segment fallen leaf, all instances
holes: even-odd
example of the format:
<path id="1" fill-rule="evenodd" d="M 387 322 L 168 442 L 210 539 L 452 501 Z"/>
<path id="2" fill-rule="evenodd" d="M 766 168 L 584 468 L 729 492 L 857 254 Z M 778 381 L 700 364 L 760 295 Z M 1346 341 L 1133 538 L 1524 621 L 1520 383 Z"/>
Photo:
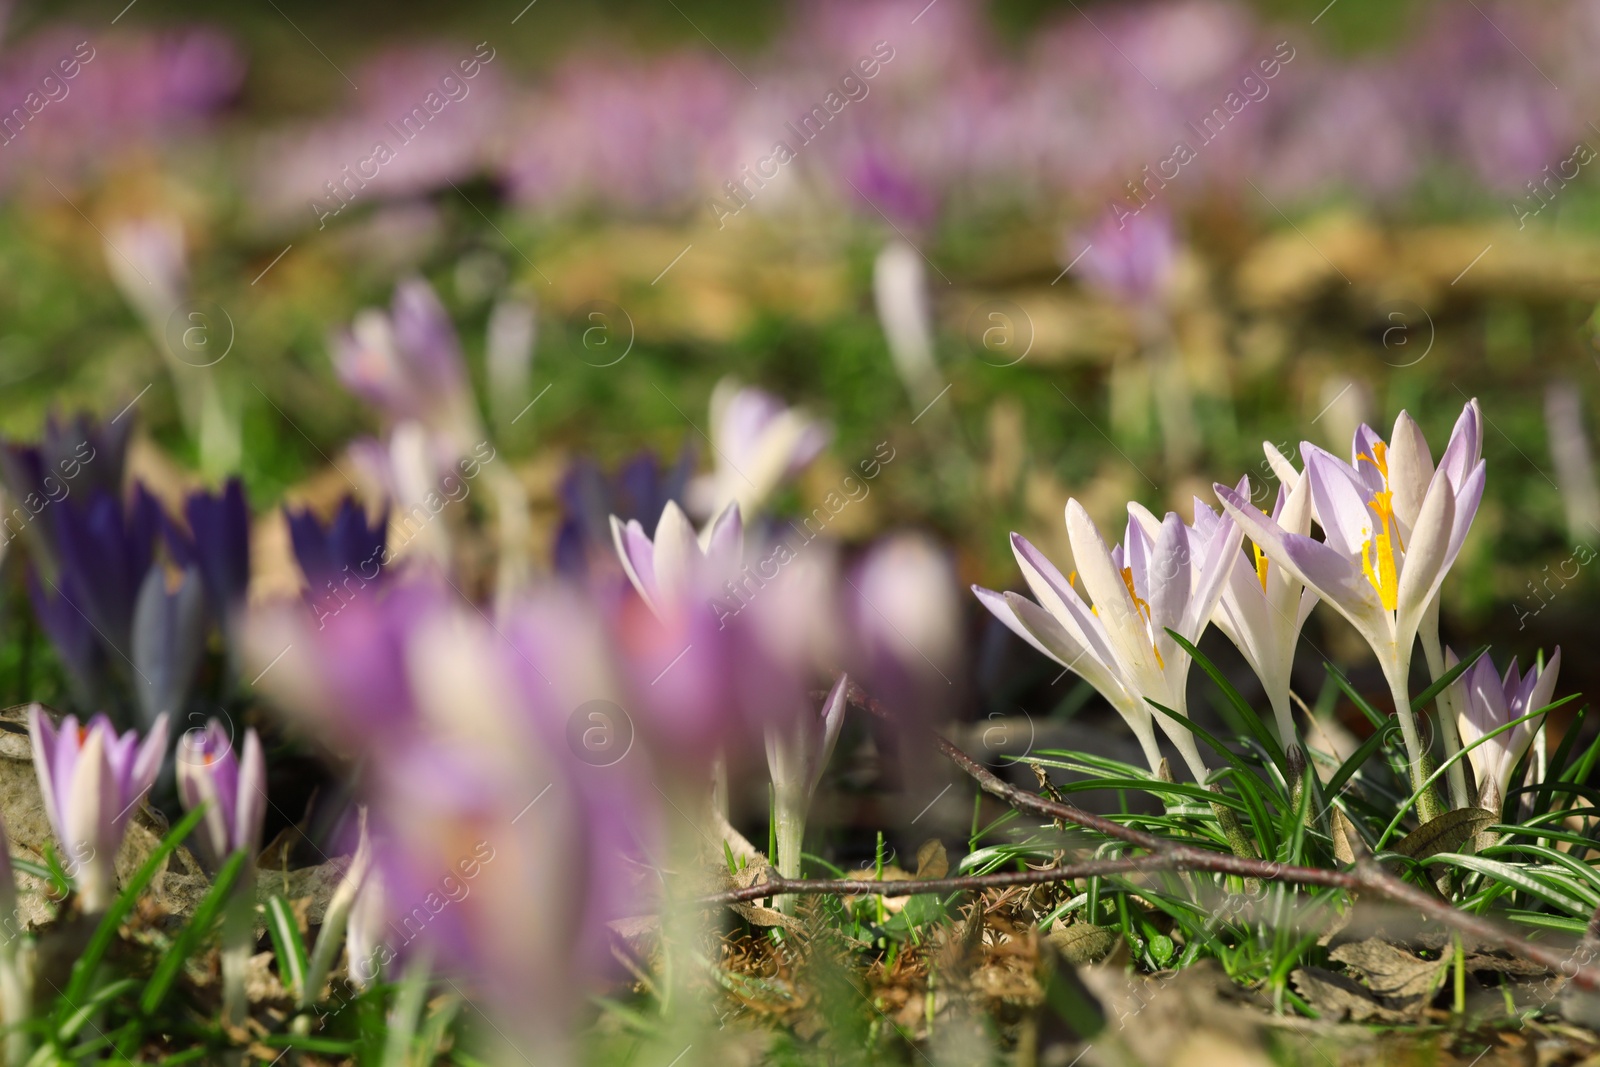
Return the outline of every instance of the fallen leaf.
<path id="1" fill-rule="evenodd" d="M 1445 960 L 1425 960 L 1380 938 L 1375 937 L 1341 945 L 1330 952 L 1330 959 L 1343 964 L 1362 979 L 1374 995 L 1396 1002 L 1396 1007 L 1405 1007 L 1420 999 L 1429 997 L 1437 988 L 1441 970 L 1446 966 Z"/>
<path id="2" fill-rule="evenodd" d="M 796 932 L 804 931 L 804 924 L 795 918 L 768 907 L 747 903 L 736 903 L 731 906 L 735 912 L 754 925 L 764 927 L 777 927 Z"/>
<path id="3" fill-rule="evenodd" d="M 1467 807 L 1450 811 L 1436 817 L 1405 836 L 1392 846 L 1392 851 L 1419 860 L 1424 860 L 1438 853 L 1452 851 L 1481 830 L 1498 821 L 1497 815 L 1484 809 Z"/>
<path id="4" fill-rule="evenodd" d="M 1066 961 L 1075 965 L 1096 963 L 1106 958 L 1115 948 L 1119 939 L 1116 930 L 1089 923 L 1076 923 L 1065 925 L 1057 922 L 1047 936 L 1048 942 L 1059 951 Z"/>
<path id="5" fill-rule="evenodd" d="M 919 879 L 936 879 L 945 877 L 949 871 L 949 861 L 946 849 L 942 842 L 937 839 L 930 839 L 919 848 L 917 855 L 917 867 L 915 877 Z"/>
<path id="6" fill-rule="evenodd" d="M 1290 977 L 1295 990 L 1327 1021 L 1350 1020 L 1356 1022 L 1374 1021 L 1389 1022 L 1402 1022 L 1406 1014 L 1386 1007 L 1373 997 L 1371 993 L 1352 979 L 1318 967 L 1306 967 L 1294 971 Z"/>

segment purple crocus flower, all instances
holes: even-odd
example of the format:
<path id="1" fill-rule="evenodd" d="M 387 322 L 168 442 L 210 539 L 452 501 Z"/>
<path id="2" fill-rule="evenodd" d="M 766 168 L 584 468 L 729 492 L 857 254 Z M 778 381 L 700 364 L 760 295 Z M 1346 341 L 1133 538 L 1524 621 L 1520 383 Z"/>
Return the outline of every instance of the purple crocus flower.
<path id="1" fill-rule="evenodd" d="M 167 717 L 159 717 L 142 745 L 134 730 L 119 735 L 105 716 L 99 714 L 82 727 L 75 716 L 67 716 L 57 728 L 37 703 L 29 708 L 29 728 L 36 772 L 48 817 L 64 852 L 63 861 L 74 877 L 86 913 L 104 912 L 115 895 L 115 861 L 130 814 L 157 778 L 166 750 Z"/>
<path id="2" fill-rule="evenodd" d="M 651 452 L 642 452 L 627 461 L 609 478 L 595 461 L 585 456 L 575 460 L 563 479 L 559 493 L 563 514 L 555 537 L 554 566 L 558 573 L 583 581 L 604 568 L 617 575 L 616 558 L 608 520 L 613 514 L 625 522 L 637 521 L 647 528 L 655 528 L 668 502 L 683 502 L 685 488 L 694 463 L 693 450 L 685 448 L 677 462 L 664 472 L 659 459 Z"/>
<path id="3" fill-rule="evenodd" d="M 62 572 L 77 576 L 81 598 L 73 601 L 117 654 L 127 656 L 136 601 L 152 562 L 156 536 L 163 520 L 158 502 L 143 486 L 136 483 L 131 503 L 126 507 L 120 497 L 101 489 L 92 489 L 85 501 L 64 500 L 59 510 L 55 541 L 55 557 Z"/>
<path id="4" fill-rule="evenodd" d="M 347 583 L 354 577 L 361 584 L 375 580 L 388 560 L 386 549 L 387 509 L 369 526 L 364 507 L 353 497 L 347 496 L 341 502 L 332 519 L 325 527 L 308 507 L 299 512 L 286 508 L 285 515 L 289 525 L 293 550 L 313 596 L 322 596 L 323 590 Z"/>
<path id="5" fill-rule="evenodd" d="M 255 730 L 246 730 L 242 759 L 236 751 L 229 733 L 220 721 L 212 718 L 205 727 L 188 730 L 180 740 L 176 758 L 176 775 L 180 798 L 186 810 L 193 810 L 203 804 L 209 804 L 198 841 L 202 856 L 215 868 L 235 852 L 244 849 L 253 857 L 259 846 L 266 805 L 264 755 Z"/>
<path id="6" fill-rule="evenodd" d="M 83 596 L 75 576 L 63 572 L 53 583 L 30 568 L 27 578 L 30 599 L 35 617 L 67 669 L 67 680 L 74 700 L 79 707 L 86 709 L 99 705 L 108 689 L 106 653 L 88 618 L 76 605 L 83 603 Z"/>
<path id="7" fill-rule="evenodd" d="M 48 415 L 37 445 L 24 445 L 7 442 L 0 450 L 0 478 L 20 502 L 31 495 L 46 500 L 58 500 L 74 492 L 86 493 L 94 489 L 120 494 L 125 471 L 127 446 L 133 419 L 120 424 L 102 423 L 86 412 L 67 417 Z"/>
<path id="8" fill-rule="evenodd" d="M 197 565 L 202 577 L 208 606 L 225 631 L 230 630 L 232 618 L 245 601 L 251 574 L 250 534 L 250 514 L 240 478 L 230 478 L 218 494 L 199 490 L 188 497 L 184 509 L 189 529 L 187 537 L 169 522 L 166 529 L 169 549 L 181 565 Z"/>

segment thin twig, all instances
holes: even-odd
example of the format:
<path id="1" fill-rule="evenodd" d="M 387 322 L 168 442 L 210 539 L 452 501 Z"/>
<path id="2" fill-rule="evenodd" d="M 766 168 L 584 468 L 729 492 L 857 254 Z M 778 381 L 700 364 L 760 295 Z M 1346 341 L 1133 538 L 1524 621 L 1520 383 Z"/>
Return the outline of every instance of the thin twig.
<path id="1" fill-rule="evenodd" d="M 1039 797 L 1004 781 L 936 731 L 931 735 L 939 750 L 990 794 L 1018 809 L 1054 819 L 1064 820 L 1147 850 L 1151 855 L 1142 859 L 1143 869 L 1196 870 L 1289 883 L 1338 887 L 1351 891 L 1369 891 L 1420 911 L 1423 915 L 1560 974 L 1587 990 L 1600 990 L 1600 969 L 1588 965 L 1594 954 L 1581 944 L 1570 953 L 1523 939 L 1492 920 L 1460 910 L 1443 899 L 1406 882 L 1377 863 L 1369 854 L 1360 854 L 1352 870 L 1340 871 L 1251 859 L 1167 841 L 1068 804 Z M 874 716 L 893 719 L 889 710 L 853 683 L 848 698 Z M 942 891 L 913 888 L 906 892 Z M 1027 875 L 1058 872 L 1018 872 Z M 784 893 L 805 892 L 791 887 Z"/>

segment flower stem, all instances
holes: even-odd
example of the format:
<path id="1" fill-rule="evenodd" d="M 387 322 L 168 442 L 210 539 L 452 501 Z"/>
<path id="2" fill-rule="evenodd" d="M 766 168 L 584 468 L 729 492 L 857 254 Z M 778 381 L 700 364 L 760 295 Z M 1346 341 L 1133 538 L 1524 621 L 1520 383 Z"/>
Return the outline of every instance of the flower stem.
<path id="1" fill-rule="evenodd" d="M 1396 717 L 1400 725 L 1407 753 L 1413 791 L 1420 792 L 1417 804 L 1419 819 L 1425 824 L 1442 813 L 1442 806 L 1432 786 L 1422 787 L 1429 774 L 1427 755 L 1422 747 L 1411 708 L 1409 694 L 1402 668 L 1388 672 Z"/>
<path id="2" fill-rule="evenodd" d="M 808 811 L 808 800 L 803 789 L 778 788 L 774 790 L 775 822 L 777 845 L 776 865 L 779 876 L 785 878 L 797 878 L 801 876 L 803 842 Z M 798 898 L 786 895 L 774 898 L 774 908 L 786 914 L 790 914 Z"/>
<path id="3" fill-rule="evenodd" d="M 1419 631 L 1431 678 L 1437 680 L 1446 670 L 1438 629 L 1438 602 L 1436 596 L 1423 616 Z M 1436 702 L 1437 713 L 1447 761 L 1451 759 L 1461 750 L 1456 716 L 1458 712 L 1454 704 L 1455 689 L 1453 685 L 1439 692 Z M 1459 809 L 1470 805 L 1462 761 L 1455 759 L 1446 773 L 1453 808 Z"/>

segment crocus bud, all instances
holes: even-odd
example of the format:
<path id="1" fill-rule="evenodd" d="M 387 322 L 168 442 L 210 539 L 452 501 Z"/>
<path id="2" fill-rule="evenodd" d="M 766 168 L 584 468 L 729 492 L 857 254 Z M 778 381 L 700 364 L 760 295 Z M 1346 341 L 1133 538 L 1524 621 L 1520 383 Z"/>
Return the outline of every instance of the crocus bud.
<path id="1" fill-rule="evenodd" d="M 1457 682 L 1458 727 L 1464 748 L 1495 729 L 1550 704 L 1560 666 L 1559 647 L 1541 669 L 1533 669 L 1522 675 L 1515 658 L 1503 676 L 1497 674 L 1488 654 L 1483 655 Z M 1498 813 L 1503 803 L 1513 769 L 1532 743 L 1538 724 L 1536 720 L 1528 720 L 1482 743 L 1468 752 L 1479 792 L 1478 806 Z M 1458 661 L 1447 649 L 1447 669 Z"/>
<path id="2" fill-rule="evenodd" d="M 955 572 L 947 554 L 926 536 L 903 533 L 881 541 L 870 550 L 849 582 L 855 599 L 852 612 L 863 678 L 869 690 L 894 708 L 919 717 L 935 716 L 952 701 L 961 658 L 960 595 Z"/>
<path id="3" fill-rule="evenodd" d="M 208 804 L 199 839 L 200 851 L 213 866 L 218 866 L 233 853 L 243 848 L 253 856 L 258 849 L 266 805 L 264 756 L 256 731 L 246 730 L 242 760 L 222 723 L 212 718 L 203 729 L 190 729 L 179 742 L 176 774 L 180 798 L 187 811 Z"/>
<path id="4" fill-rule="evenodd" d="M 98 715 L 82 728 L 75 716 L 67 716 L 57 728 L 37 703 L 29 708 L 29 728 L 36 771 L 49 820 L 64 851 L 64 862 L 74 876 L 86 913 L 102 913 L 111 903 L 115 890 L 115 860 L 130 813 L 154 783 L 166 751 L 167 717 L 159 717 L 142 745 L 133 730 L 119 736 L 104 715 Z"/>

